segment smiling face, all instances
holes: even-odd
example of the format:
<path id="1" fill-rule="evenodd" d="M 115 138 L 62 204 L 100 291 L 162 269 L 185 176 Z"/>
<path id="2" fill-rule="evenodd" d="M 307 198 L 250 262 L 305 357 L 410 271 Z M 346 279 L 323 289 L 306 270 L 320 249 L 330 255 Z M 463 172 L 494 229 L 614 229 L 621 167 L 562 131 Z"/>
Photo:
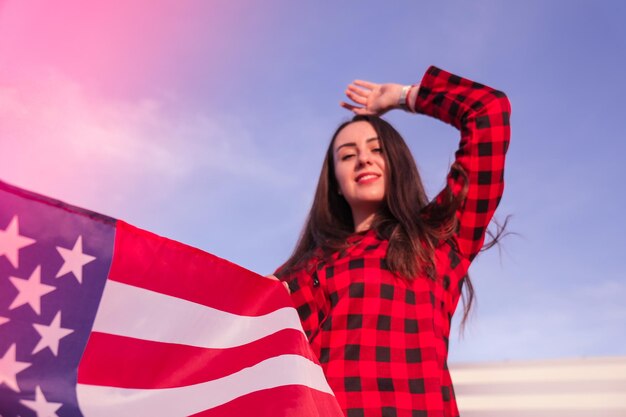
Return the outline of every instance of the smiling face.
<path id="1" fill-rule="evenodd" d="M 340 131 L 336 137 L 333 146 L 334 173 L 341 193 L 350 206 L 355 217 L 364 215 L 373 214 L 377 211 L 385 196 L 385 174 L 386 166 L 380 141 L 374 128 L 367 121 L 358 121 L 349 124 Z"/>

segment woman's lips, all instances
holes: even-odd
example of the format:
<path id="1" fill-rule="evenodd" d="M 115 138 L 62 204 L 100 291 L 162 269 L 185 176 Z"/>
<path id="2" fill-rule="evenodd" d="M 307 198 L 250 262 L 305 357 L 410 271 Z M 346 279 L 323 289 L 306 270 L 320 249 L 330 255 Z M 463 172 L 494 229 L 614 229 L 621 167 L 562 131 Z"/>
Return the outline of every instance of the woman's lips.
<path id="1" fill-rule="evenodd" d="M 364 183 L 368 183 L 377 180 L 380 176 L 380 174 L 372 173 L 362 173 L 356 177 L 355 181 L 360 184 Z"/>

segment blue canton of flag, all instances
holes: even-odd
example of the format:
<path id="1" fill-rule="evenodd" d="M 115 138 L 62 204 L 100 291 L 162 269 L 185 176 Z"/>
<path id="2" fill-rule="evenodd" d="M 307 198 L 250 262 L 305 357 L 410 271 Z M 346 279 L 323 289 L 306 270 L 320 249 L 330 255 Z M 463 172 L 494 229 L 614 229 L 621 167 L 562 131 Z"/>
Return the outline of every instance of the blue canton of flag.
<path id="1" fill-rule="evenodd" d="M 35 415 L 39 417 L 50 416 L 82 416 L 78 407 L 76 389 L 77 369 L 92 326 L 111 262 L 115 228 L 115 220 L 67 206 L 0 183 L 1 189 L 13 192 L 0 192 L 0 408 L 3 417 Z M 40 204 L 32 204 L 32 198 L 39 200 Z"/>

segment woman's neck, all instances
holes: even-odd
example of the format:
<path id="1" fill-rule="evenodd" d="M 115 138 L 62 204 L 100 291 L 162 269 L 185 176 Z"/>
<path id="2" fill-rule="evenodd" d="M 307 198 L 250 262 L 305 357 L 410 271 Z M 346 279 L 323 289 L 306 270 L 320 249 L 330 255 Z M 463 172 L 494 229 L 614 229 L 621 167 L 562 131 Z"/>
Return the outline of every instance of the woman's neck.
<path id="1" fill-rule="evenodd" d="M 364 211 L 366 210 L 353 210 L 354 227 L 354 231 L 358 233 L 358 232 L 362 232 L 370 229 L 373 222 L 376 216 L 376 212 L 370 210 Z"/>

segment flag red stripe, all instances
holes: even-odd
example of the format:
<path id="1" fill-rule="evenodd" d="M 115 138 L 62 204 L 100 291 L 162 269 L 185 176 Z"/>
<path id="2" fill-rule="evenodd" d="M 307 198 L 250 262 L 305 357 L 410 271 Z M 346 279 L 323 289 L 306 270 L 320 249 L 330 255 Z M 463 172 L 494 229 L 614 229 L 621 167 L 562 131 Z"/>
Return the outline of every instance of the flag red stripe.
<path id="1" fill-rule="evenodd" d="M 109 279 L 176 297 L 239 315 L 256 316 L 267 314 L 277 309 L 292 305 L 288 295 L 279 282 L 268 279 L 225 260 L 192 247 L 137 228 L 118 220 L 116 230 L 114 253 Z M 283 291 L 274 291 L 279 285 Z"/>
<path id="2" fill-rule="evenodd" d="M 228 349 L 211 349 L 168 343 L 156 342 L 96 332 L 92 333 L 78 370 L 78 383 L 123 388 L 147 389 L 180 387 L 204 382 L 221 378 L 269 358 L 285 354 L 294 354 L 303 356 L 317 363 L 310 350 L 306 339 L 301 332 L 291 329 L 285 329 L 248 344 Z"/>
<path id="3" fill-rule="evenodd" d="M 217 407 L 195 414 L 190 417 L 223 417 L 244 416 L 267 417 L 318 417 L 339 416 L 343 415 L 341 410 L 334 396 L 300 385 L 288 385 L 254 392 L 243 396 Z"/>

